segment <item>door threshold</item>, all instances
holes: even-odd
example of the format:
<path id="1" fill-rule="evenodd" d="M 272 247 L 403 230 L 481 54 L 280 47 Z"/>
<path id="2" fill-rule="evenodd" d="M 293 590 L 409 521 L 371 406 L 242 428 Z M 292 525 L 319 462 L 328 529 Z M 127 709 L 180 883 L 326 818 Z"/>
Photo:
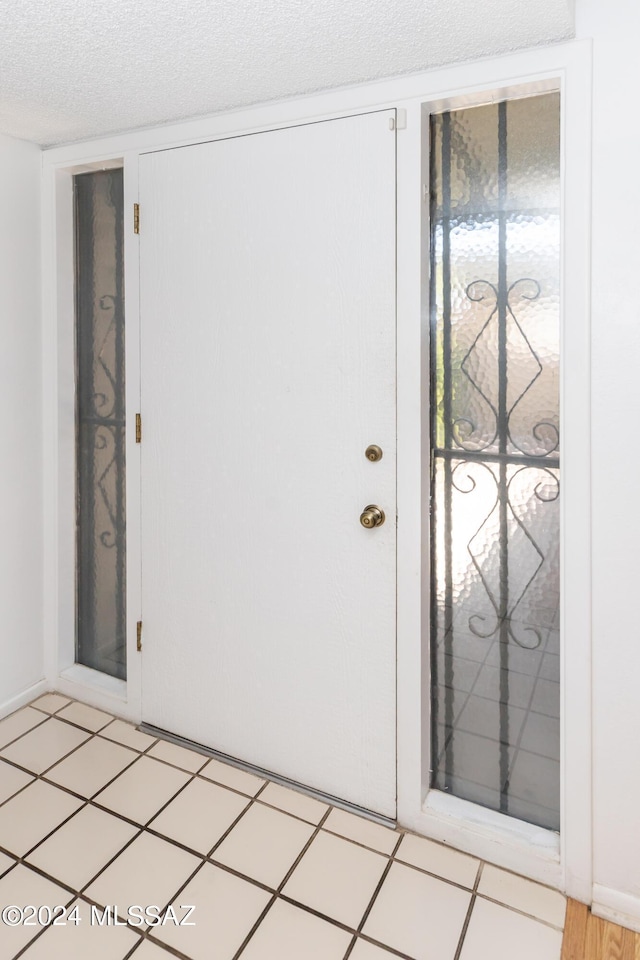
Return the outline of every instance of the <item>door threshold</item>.
<path id="1" fill-rule="evenodd" d="M 187 748 L 208 757 L 214 758 L 246 772 L 295 790 L 308 796 L 349 812 L 391 829 L 395 829 L 397 825 L 396 820 L 379 814 L 360 806 L 315 789 L 265 769 L 259 766 L 241 761 L 222 752 L 208 747 L 150 724 L 143 722 L 136 728 L 144 733 Z"/>

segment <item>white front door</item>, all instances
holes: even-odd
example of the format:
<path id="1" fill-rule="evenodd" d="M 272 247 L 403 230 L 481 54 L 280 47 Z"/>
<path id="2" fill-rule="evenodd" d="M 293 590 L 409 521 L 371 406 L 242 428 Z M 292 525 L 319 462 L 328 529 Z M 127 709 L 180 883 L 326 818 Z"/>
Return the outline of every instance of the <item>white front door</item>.
<path id="1" fill-rule="evenodd" d="M 395 626 L 395 156 L 394 111 L 383 111 L 147 154 L 140 163 L 141 236 L 142 484 L 143 721 L 389 817 L 395 816 L 396 783 Z M 368 504 L 378 504 L 387 516 L 383 526 L 365 530 L 359 516 Z M 369 444 L 381 446 L 383 458 L 373 463 L 364 454 Z"/>

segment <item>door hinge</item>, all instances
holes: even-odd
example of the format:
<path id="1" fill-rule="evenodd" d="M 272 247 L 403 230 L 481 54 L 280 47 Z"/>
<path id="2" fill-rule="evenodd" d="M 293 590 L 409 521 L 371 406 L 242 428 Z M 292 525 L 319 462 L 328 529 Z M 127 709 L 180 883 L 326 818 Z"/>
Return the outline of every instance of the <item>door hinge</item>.
<path id="1" fill-rule="evenodd" d="M 135 437 L 136 443 L 141 443 L 142 435 L 142 429 L 141 414 L 137 413 L 136 416 Z"/>
<path id="2" fill-rule="evenodd" d="M 140 216 L 140 207 L 139 203 L 134 203 L 133 224 L 134 230 L 134 234 L 139 234 Z"/>
<path id="3" fill-rule="evenodd" d="M 140 652 L 142 648 L 142 621 L 137 621 L 137 651 Z"/>

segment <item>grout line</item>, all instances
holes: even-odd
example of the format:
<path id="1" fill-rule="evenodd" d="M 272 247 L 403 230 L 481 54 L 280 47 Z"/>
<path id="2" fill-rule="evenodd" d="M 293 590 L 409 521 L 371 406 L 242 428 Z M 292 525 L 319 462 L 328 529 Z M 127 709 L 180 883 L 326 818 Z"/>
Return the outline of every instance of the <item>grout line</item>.
<path id="1" fill-rule="evenodd" d="M 274 904 L 278 900 L 278 896 L 274 894 L 274 895 L 268 902 L 236 951 L 233 955 L 232 960 L 237 960 L 245 949 L 257 930 L 259 928 Z"/>
<path id="2" fill-rule="evenodd" d="M 289 905 L 299 908 L 312 915 L 337 927 L 345 932 L 355 936 L 357 931 L 355 927 L 349 925 L 327 914 L 323 913 L 319 910 L 301 901 L 296 900 L 292 897 L 283 892 L 277 897 Z"/>
<path id="3" fill-rule="evenodd" d="M 29 774 L 32 778 L 29 782 L 24 785 L 0 803 L 0 808 L 13 799 L 25 790 L 35 782 L 38 778 L 38 776 L 34 774 Z M 21 772 L 25 772 L 22 768 L 12 765 Z"/>
<path id="4" fill-rule="evenodd" d="M 78 896 L 86 896 L 85 891 L 109 868 L 116 859 L 142 835 L 144 829 L 139 829 L 130 839 L 123 844 L 114 855 L 105 862 L 89 880 L 79 887 L 78 892 Z"/>
<path id="5" fill-rule="evenodd" d="M 233 960 L 237 960 L 259 927 L 262 921 L 273 905 L 280 896 L 284 887 L 316 837 L 319 833 L 322 825 L 330 814 L 331 806 L 325 812 L 316 826 L 308 839 L 276 888 L 275 894 L 271 901 L 266 905 L 265 909 L 250 931 L 238 950 L 234 955 Z M 267 787 L 266 783 L 259 793 Z"/>
<path id="6" fill-rule="evenodd" d="M 43 714 L 43 719 L 24 731 L 12 740 L 9 741 L 3 745 L 0 749 L 2 753 L 11 746 L 12 746 L 23 737 L 42 726 L 48 720 L 52 717 Z M 7 762 L 13 762 L 1 755 L 0 759 L 4 760 Z M 8 716 L 14 716 L 12 714 Z M 8 718 L 2 718 L 7 720 Z"/>
<path id="7" fill-rule="evenodd" d="M 332 808 L 329 807 L 315 826 L 313 832 L 306 843 L 278 886 L 277 889 L 278 894 L 282 893 L 284 887 L 308 850 L 313 842 L 319 834 L 322 827 L 326 821 L 330 813 Z"/>
<path id="8" fill-rule="evenodd" d="M 564 928 L 553 923 L 534 914 L 525 911 L 510 904 L 500 901 L 479 892 L 476 897 L 489 902 L 522 916 L 535 921 L 554 930 L 562 932 Z M 535 883 L 534 880 L 529 882 Z"/>
<path id="9" fill-rule="evenodd" d="M 415 960 L 415 958 L 387 944 L 385 944 L 365 934 L 361 934 L 356 938 L 356 942 L 359 939 L 366 943 L 377 947 L 383 951 L 388 953 L 392 956 L 398 957 L 402 960 Z"/>
<path id="10" fill-rule="evenodd" d="M 55 764 L 39 775 L 39 779 L 52 786 L 59 788 L 63 788 L 74 795 L 84 799 L 91 800 L 117 780 L 117 779 L 138 761 L 139 757 L 134 757 L 124 767 L 109 780 L 103 784 L 93 793 L 88 796 L 79 793 L 71 788 L 52 779 L 49 779 L 48 775 L 52 769 L 55 769 Z M 82 746 L 90 742 L 86 741 Z"/>
<path id="11" fill-rule="evenodd" d="M 63 704 L 64 705 L 58 707 L 53 711 L 49 711 L 42 707 L 37 707 L 37 701 L 31 703 L 26 705 L 38 711 L 45 714 L 49 717 L 54 716 L 60 711 L 72 703 L 77 702 L 81 702 L 70 699 L 68 699 L 67 703 Z M 56 694 L 59 696 L 64 696 L 60 694 Z M 46 696 L 47 694 L 41 695 Z"/>
<path id="12" fill-rule="evenodd" d="M 46 932 L 51 924 L 47 924 L 41 928 L 41 930 L 33 937 L 15 954 L 11 960 L 17 960 L 32 946 L 34 942 L 42 937 Z M 70 906 L 75 898 L 75 894 L 63 905 L 66 907 Z M 60 885 L 59 881 L 56 882 Z"/>
<path id="13" fill-rule="evenodd" d="M 358 937 L 362 934 L 364 926 L 369 916 L 379 894 L 395 861 L 394 858 L 403 838 L 399 837 L 386 865 L 375 889 L 373 894 L 357 928 L 356 933 L 348 950 L 345 959 L 350 955 L 355 948 Z"/>
<path id="14" fill-rule="evenodd" d="M 358 936 L 354 935 L 351 940 L 344 955 L 343 960 L 348 960 L 352 953 L 355 947 L 358 940 Z"/>
<path id="15" fill-rule="evenodd" d="M 464 943 L 476 900 L 476 896 L 484 867 L 484 862 L 480 861 L 471 893 L 469 904 L 461 929 L 458 943 L 453 960 L 459 960 Z"/>

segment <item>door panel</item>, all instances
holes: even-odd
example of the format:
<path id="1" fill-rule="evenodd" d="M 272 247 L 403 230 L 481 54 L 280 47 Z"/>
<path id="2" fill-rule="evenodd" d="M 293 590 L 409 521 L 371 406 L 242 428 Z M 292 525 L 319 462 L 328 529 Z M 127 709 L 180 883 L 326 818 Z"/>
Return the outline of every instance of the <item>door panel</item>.
<path id="1" fill-rule="evenodd" d="M 395 816 L 395 140 L 385 111 L 145 155 L 140 164 L 141 240 L 142 452 L 143 720 L 384 815 Z M 358 521 L 364 506 L 379 503 L 388 518 L 383 526 L 367 531 Z M 380 444 L 384 457 L 373 464 L 363 454 L 370 443 Z"/>

